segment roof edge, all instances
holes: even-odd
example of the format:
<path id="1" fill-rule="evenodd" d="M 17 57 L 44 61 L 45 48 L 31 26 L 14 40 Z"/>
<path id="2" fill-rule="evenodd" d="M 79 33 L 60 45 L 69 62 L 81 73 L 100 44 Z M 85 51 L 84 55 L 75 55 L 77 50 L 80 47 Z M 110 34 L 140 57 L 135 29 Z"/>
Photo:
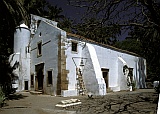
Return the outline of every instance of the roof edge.
<path id="1" fill-rule="evenodd" d="M 133 52 L 132 52 L 125 50 L 120 49 L 113 46 L 112 46 L 105 44 L 100 43 L 92 40 L 88 38 L 75 34 L 67 32 L 67 36 L 70 36 L 78 38 L 84 40 L 88 42 L 93 43 L 97 45 L 98 45 L 109 48 L 113 50 L 125 53 L 136 56 L 141 57 L 141 56 Z"/>

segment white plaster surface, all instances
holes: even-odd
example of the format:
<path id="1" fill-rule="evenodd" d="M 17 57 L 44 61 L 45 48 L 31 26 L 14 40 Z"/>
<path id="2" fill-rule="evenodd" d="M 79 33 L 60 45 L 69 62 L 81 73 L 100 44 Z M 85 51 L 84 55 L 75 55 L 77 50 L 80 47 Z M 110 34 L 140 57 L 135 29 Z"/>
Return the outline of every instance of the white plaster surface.
<path id="1" fill-rule="evenodd" d="M 14 37 L 14 53 L 18 53 L 13 57 L 13 61 L 11 64 L 13 65 L 16 60 L 19 61 L 21 71 L 15 70 L 19 77 L 19 88 L 20 90 L 24 89 L 24 81 L 30 81 L 30 74 L 34 74 L 36 77 L 35 66 L 41 63 L 44 63 L 44 89 L 46 93 L 52 93 L 56 95 L 57 86 L 58 66 L 58 41 L 61 37 L 61 42 L 65 43 L 65 46 L 62 46 L 61 49 L 65 49 L 66 61 L 66 68 L 69 72 L 67 78 L 69 82 L 68 86 L 68 90 L 61 91 L 63 96 L 73 96 L 77 95 L 77 86 L 76 66 L 82 70 L 84 81 L 87 91 L 97 95 L 106 95 L 106 87 L 105 82 L 103 78 L 101 69 L 103 68 L 109 70 L 108 79 L 108 85 L 110 89 L 114 91 L 127 90 L 126 81 L 125 77 L 123 73 L 123 67 L 126 63 L 130 68 L 133 68 L 133 78 L 136 82 L 136 88 L 146 88 L 145 82 L 146 70 L 146 60 L 140 57 L 122 52 L 122 51 L 99 45 L 100 44 L 93 43 L 86 41 L 81 41 L 81 38 L 71 37 L 66 37 L 66 32 L 57 27 L 57 22 L 52 21 L 35 15 L 31 15 L 31 26 L 30 31 L 25 25 L 21 25 L 22 29 L 17 28 Z M 53 85 L 47 87 L 47 71 L 52 70 L 53 76 Z M 37 57 L 37 43 L 41 41 L 42 43 L 42 56 Z M 77 42 L 78 44 L 77 52 L 71 52 L 71 41 Z M 84 67 L 80 67 L 81 58 L 86 58 L 84 62 L 85 63 Z M 26 54 L 26 47 L 31 45 L 30 49 L 30 53 Z M 42 20 L 41 21 L 38 27 L 37 24 L 38 20 Z M 30 38 L 30 34 L 34 34 L 31 40 Z M 29 86 L 30 89 L 30 83 Z M 73 60 L 74 57 L 74 62 Z"/>
<path id="2" fill-rule="evenodd" d="M 64 97 L 75 96 L 79 95 L 77 93 L 77 90 L 62 90 L 62 93 L 60 94 Z"/>
<path id="3" fill-rule="evenodd" d="M 39 21 L 43 21 L 47 23 L 56 27 L 57 26 L 57 22 L 44 18 L 36 15 L 31 14 L 31 22 L 30 26 L 31 34 L 35 34 L 38 28 L 38 24 L 37 26 L 38 22 Z"/>
<path id="4" fill-rule="evenodd" d="M 109 69 L 109 76 L 108 78 L 109 82 L 109 86 L 110 88 L 117 87 L 119 82 L 118 77 L 118 67 L 117 58 L 118 60 L 117 56 L 117 52 L 107 48 L 97 45 L 92 44 L 94 47 L 96 51 L 99 62 L 100 67 L 102 68 Z"/>
<path id="5" fill-rule="evenodd" d="M 38 29 L 37 29 L 36 33 L 33 38 L 31 42 L 31 74 L 35 74 L 33 75 L 36 76 L 35 65 L 37 65 L 41 63 L 44 63 L 44 71 L 43 73 L 44 77 L 43 81 L 44 81 L 43 88 L 45 93 L 49 94 L 53 94 L 56 95 L 57 85 L 58 67 L 58 42 L 59 38 L 61 35 L 61 31 L 55 27 L 46 23 L 46 22 L 41 21 L 41 22 Z M 49 86 L 47 84 L 47 72 L 49 71 L 52 70 L 52 78 L 53 84 Z M 38 57 L 37 56 L 37 43 L 41 41 L 42 43 L 42 56 Z M 41 36 L 38 35 L 41 33 Z M 34 89 L 35 91 L 35 87 L 34 85 Z"/>
<path id="6" fill-rule="evenodd" d="M 30 31 L 25 24 L 21 24 L 20 27 L 17 27 L 15 32 L 14 35 L 14 54 L 10 56 L 14 57 L 13 58 L 13 63 L 14 65 L 15 61 L 19 62 L 18 70 L 17 68 L 14 72 L 16 72 L 16 73 L 18 77 L 18 82 L 17 80 L 18 87 L 18 91 L 20 91 L 24 90 L 25 86 L 24 85 L 24 81 L 28 81 L 28 89 L 30 89 L 30 52 L 29 54 L 26 50 L 28 46 L 29 48 L 30 36 Z"/>
<path id="7" fill-rule="evenodd" d="M 97 94 L 101 95 L 105 95 L 106 93 L 105 83 L 104 79 L 102 75 L 100 66 L 97 56 L 97 54 L 93 46 L 92 45 L 87 43 L 88 50 L 90 55 L 93 66 L 93 70 L 94 70 L 97 81 L 99 87 L 98 90 L 99 88 L 99 93 Z"/>

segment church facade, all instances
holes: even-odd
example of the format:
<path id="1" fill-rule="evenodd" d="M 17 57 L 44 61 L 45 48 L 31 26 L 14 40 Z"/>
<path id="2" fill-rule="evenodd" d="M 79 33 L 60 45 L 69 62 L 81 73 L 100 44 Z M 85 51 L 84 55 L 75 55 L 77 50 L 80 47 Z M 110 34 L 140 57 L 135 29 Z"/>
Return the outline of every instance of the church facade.
<path id="1" fill-rule="evenodd" d="M 87 39 L 81 36 L 69 33 L 57 27 L 57 22 L 52 21 L 35 15 L 31 15 L 31 26 L 29 27 L 23 24 L 16 28 L 16 31 L 14 37 L 14 53 L 10 57 L 11 65 L 13 66 L 18 62 L 18 66 L 14 71 L 18 76 L 19 78 L 16 82 L 19 91 L 26 90 L 37 91 L 41 91 L 46 94 L 54 95 L 69 96 L 78 96 L 76 95 L 91 93 L 95 95 L 105 95 L 110 91 L 133 90 L 133 83 L 135 88 L 146 88 L 145 80 L 146 78 L 146 60 L 134 53 L 123 50 L 121 50 L 111 46 L 98 43 Z"/>

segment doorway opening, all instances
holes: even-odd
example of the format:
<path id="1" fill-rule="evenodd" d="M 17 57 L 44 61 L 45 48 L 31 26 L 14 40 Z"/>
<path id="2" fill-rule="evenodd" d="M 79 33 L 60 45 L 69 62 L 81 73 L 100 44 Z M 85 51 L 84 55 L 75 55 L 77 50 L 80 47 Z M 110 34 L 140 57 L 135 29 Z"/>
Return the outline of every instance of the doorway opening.
<path id="1" fill-rule="evenodd" d="M 43 71 L 44 73 L 44 63 L 40 63 L 42 64 L 39 64 L 35 66 L 37 76 L 36 74 L 36 88 L 35 89 L 39 91 L 43 91 L 43 85 L 44 75 Z"/>
<path id="2" fill-rule="evenodd" d="M 129 73 L 128 75 L 130 78 L 132 84 L 134 82 L 133 77 L 133 68 L 129 68 Z"/>
<path id="3" fill-rule="evenodd" d="M 27 90 L 28 90 L 28 81 L 24 81 L 24 85 L 25 85 L 24 89 Z"/>
<path id="4" fill-rule="evenodd" d="M 109 69 L 102 68 L 101 71 L 102 71 L 102 75 L 106 84 L 106 90 L 108 93 L 109 89 L 109 85 L 108 81 L 109 73 Z"/>

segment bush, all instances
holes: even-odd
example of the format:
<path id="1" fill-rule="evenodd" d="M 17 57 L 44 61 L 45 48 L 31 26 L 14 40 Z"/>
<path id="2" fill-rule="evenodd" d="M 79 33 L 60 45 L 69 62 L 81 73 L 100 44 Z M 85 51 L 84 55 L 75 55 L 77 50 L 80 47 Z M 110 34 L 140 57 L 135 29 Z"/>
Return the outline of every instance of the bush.
<path id="1" fill-rule="evenodd" d="M 14 88 L 12 88 L 12 83 L 19 78 L 18 77 L 18 76 L 15 75 L 13 71 L 15 70 L 15 68 L 10 66 L 10 62 L 9 62 L 7 57 L 4 57 L 0 55 L 0 60 L 3 60 L 1 61 L 0 62 L 0 69 L 4 72 L 1 72 L 0 79 L 0 86 L 2 90 L 6 97 L 8 97 L 8 95 L 15 92 Z"/>
<path id="2" fill-rule="evenodd" d="M 4 91 L 3 93 L 1 86 L 0 89 L 0 107 L 2 107 L 4 103 L 5 99 L 5 96 Z"/>
<path id="3" fill-rule="evenodd" d="M 136 90 L 136 81 L 133 81 L 132 85 L 133 91 Z"/>
<path id="4" fill-rule="evenodd" d="M 160 84 L 159 83 L 155 86 L 154 84 L 154 88 L 157 93 L 160 93 Z"/>

